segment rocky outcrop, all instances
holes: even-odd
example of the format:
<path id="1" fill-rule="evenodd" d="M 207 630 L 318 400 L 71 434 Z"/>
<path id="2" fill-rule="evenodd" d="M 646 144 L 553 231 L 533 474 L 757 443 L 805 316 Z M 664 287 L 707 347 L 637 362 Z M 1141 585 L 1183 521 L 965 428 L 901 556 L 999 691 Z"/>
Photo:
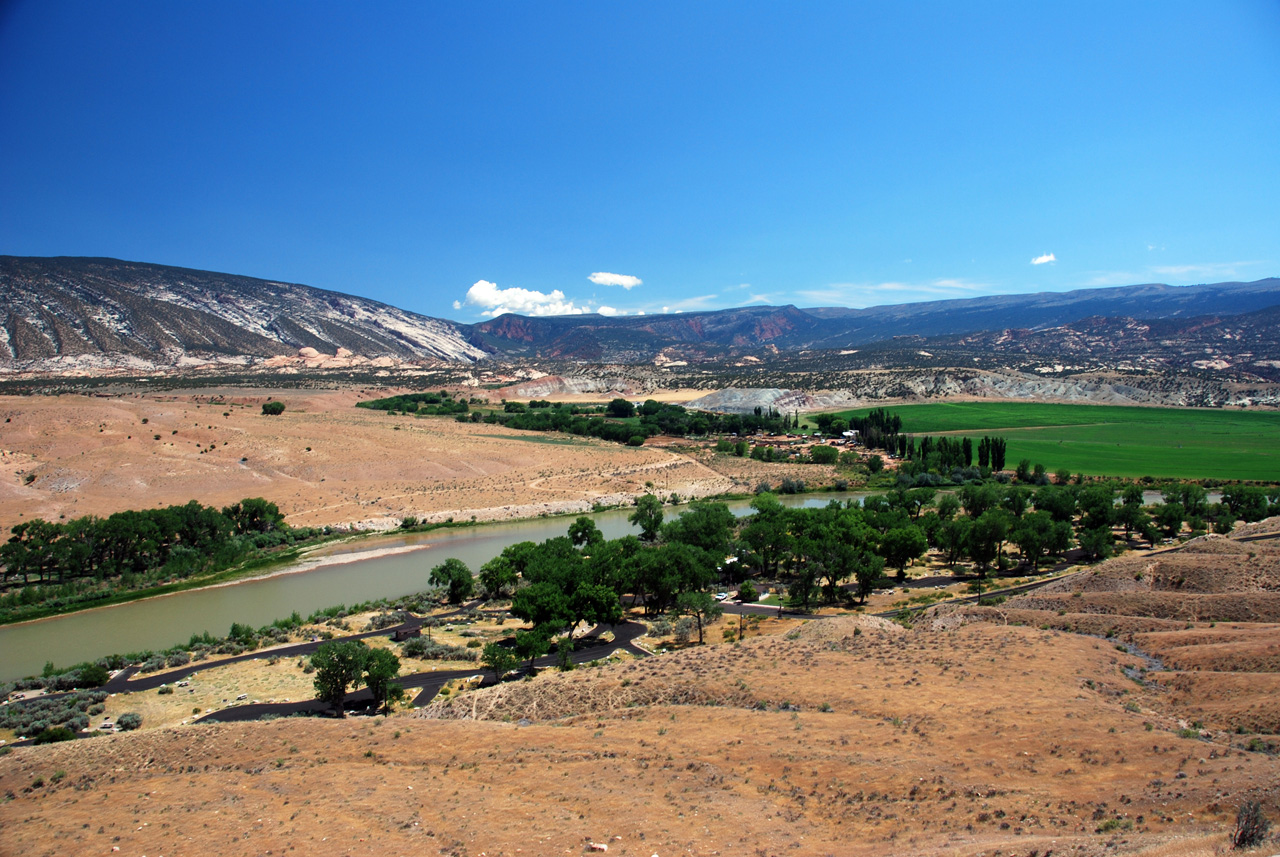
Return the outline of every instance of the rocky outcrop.
<path id="1" fill-rule="evenodd" d="M 892 370 L 849 374 L 845 379 L 850 385 L 847 390 L 810 391 L 774 388 L 727 388 L 688 402 L 689 407 L 724 413 L 751 413 L 756 407 L 788 413 L 866 407 L 889 401 L 925 401 L 953 398 L 1073 402 L 1121 405 L 1152 405 L 1186 407 L 1253 406 L 1280 406 L 1280 390 L 1271 384 L 1244 388 L 1209 379 L 1181 376 L 1143 376 L 1130 379 L 1079 375 L 1066 378 L 1047 378 L 1025 373 L 970 370 L 928 371 Z"/>
<path id="2" fill-rule="evenodd" d="M 115 370 L 137 371 L 222 365 L 249 366 L 276 356 L 294 357 L 300 348 L 337 357 L 397 360 L 479 360 L 485 353 L 465 340 L 454 323 L 420 315 L 366 299 L 306 286 L 203 271 L 106 259 L 72 258 L 31 258 L 4 256 L 0 258 L 0 294 L 4 295 L 4 312 L 0 317 L 0 371 L 91 373 Z"/>

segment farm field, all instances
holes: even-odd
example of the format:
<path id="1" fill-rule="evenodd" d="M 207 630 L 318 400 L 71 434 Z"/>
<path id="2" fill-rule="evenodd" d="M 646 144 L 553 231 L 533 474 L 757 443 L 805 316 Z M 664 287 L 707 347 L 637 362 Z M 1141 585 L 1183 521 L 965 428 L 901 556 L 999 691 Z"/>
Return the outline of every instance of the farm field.
<path id="1" fill-rule="evenodd" d="M 902 417 L 904 432 L 915 435 L 1000 435 L 1008 439 L 1007 468 L 1026 458 L 1052 471 L 1061 468 L 1091 475 L 1270 481 L 1280 481 L 1280 413 L 1270 412 L 1011 402 L 956 402 L 887 406 Z M 869 408 L 840 412 L 843 417 L 866 415 Z"/>

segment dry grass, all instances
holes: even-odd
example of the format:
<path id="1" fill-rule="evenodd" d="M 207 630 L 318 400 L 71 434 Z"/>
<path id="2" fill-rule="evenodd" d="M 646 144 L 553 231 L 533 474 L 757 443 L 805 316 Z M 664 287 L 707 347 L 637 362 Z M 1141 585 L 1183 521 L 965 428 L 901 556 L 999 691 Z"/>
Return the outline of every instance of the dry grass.
<path id="1" fill-rule="evenodd" d="M 1243 542 L 1212 537 L 1196 540 L 1179 549 L 1143 556 L 1118 558 L 1027 595 L 1013 598 L 999 608 L 963 608 L 954 612 L 960 616 L 1116 637 L 1161 661 L 1164 669 L 1148 674 L 1148 679 L 1169 692 L 1165 707 L 1186 721 L 1198 721 L 1219 732 L 1280 733 L 1280 594 L 1280 549 L 1274 541 Z"/>
<path id="2" fill-rule="evenodd" d="M 393 527 L 405 516 L 488 520 L 535 516 L 543 512 L 589 510 L 594 502 L 615 503 L 648 490 L 694 497 L 731 490 L 734 482 L 690 458 L 662 450 L 512 431 L 497 426 L 460 424 L 449 418 L 394 417 L 353 406 L 357 401 L 392 392 L 385 390 L 327 392 L 235 389 L 112 398 L 74 396 L 0 397 L 0 417 L 10 418 L 0 438 L 0 522 L 3 531 L 27 517 L 54 519 L 188 502 L 198 484 L 200 502 L 222 506 L 249 496 L 262 496 L 278 504 L 293 525 L 355 524 Z M 261 416 L 261 404 L 270 396 L 285 402 L 288 409 L 278 417 Z"/>
<path id="3" fill-rule="evenodd" d="M 137 693 L 113 695 L 107 699 L 105 716 L 115 721 L 122 712 L 135 712 L 142 716 L 144 729 L 182 725 L 198 715 L 193 712 L 194 707 L 201 709 L 201 713 L 247 703 L 295 701 L 314 697 L 313 676 L 304 673 L 297 658 L 281 658 L 274 664 L 268 663 L 275 658 L 265 653 L 261 659 L 242 662 L 200 671 L 190 678 L 187 687 L 173 687 L 173 694 L 161 694 L 155 690 Z M 245 700 L 236 699 L 243 694 L 248 694 Z"/>
<path id="4" fill-rule="evenodd" d="M 1257 797 L 1274 817 L 1280 759 L 1175 735 L 1176 720 L 1158 713 L 1165 695 L 1139 688 L 1120 671 L 1142 662 L 1100 640 L 1028 628 L 971 625 L 952 631 L 902 631 L 864 618 L 813 623 L 786 634 L 539 679 L 463 695 L 433 712 L 473 705 L 487 720 L 421 719 L 422 712 L 385 719 L 311 720 L 164 730 L 16 751 L 0 760 L 0 788 L 15 795 L 0 807 L 6 847 L 28 855 L 110 852 L 145 854 L 399 854 L 580 854 L 591 840 L 622 854 L 994 854 L 1212 854 L 1224 848 L 1238 801 Z"/>

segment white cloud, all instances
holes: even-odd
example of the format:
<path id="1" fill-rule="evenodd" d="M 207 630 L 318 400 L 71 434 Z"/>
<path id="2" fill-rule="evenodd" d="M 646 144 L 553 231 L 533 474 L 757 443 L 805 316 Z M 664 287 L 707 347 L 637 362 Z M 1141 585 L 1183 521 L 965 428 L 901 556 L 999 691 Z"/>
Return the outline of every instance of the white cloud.
<path id="1" fill-rule="evenodd" d="M 1054 253 L 1047 253 L 1031 259 L 1031 265 L 1040 265 L 1057 261 Z"/>
<path id="2" fill-rule="evenodd" d="M 1262 263 L 1255 261 L 1240 261 L 1236 262 L 1156 266 L 1151 269 L 1158 274 L 1177 277 L 1184 277 L 1188 275 L 1209 277 L 1236 276 L 1239 268 L 1258 265 Z"/>
<path id="3" fill-rule="evenodd" d="M 701 311 L 715 309 L 713 305 L 719 296 L 718 294 L 707 294 L 683 299 L 663 308 L 663 312 L 679 313 L 685 311 Z"/>
<path id="4" fill-rule="evenodd" d="M 915 301 L 967 297 L 974 293 L 988 293 L 993 290 L 988 284 L 971 282 L 956 278 L 941 278 L 925 283 L 908 283 L 892 281 L 877 283 L 834 283 L 819 289 L 801 290 L 796 293 L 812 306 L 869 306 L 878 304 L 911 302 Z"/>
<path id="5" fill-rule="evenodd" d="M 589 275 L 588 279 L 592 282 L 598 285 L 609 286 L 620 286 L 628 291 L 644 282 L 639 278 L 634 276 L 610 273 L 606 272 L 596 272 Z"/>
<path id="6" fill-rule="evenodd" d="M 1131 285 L 1149 281 L 1148 275 L 1122 271 L 1093 271 L 1083 285 L 1085 287 L 1101 287 Z"/>
<path id="7" fill-rule="evenodd" d="M 600 305 L 595 311 L 600 314 L 607 317 L 618 316 L 627 314 L 624 310 L 620 310 L 606 305 Z"/>
<path id="8" fill-rule="evenodd" d="M 936 279 L 929 288 L 938 293 L 949 293 L 953 291 L 985 291 L 989 289 L 988 284 L 973 283 L 960 279 L 952 278 Z"/>
<path id="9" fill-rule="evenodd" d="M 489 281 L 479 280 L 470 287 L 463 301 L 454 301 L 454 309 L 461 309 L 463 304 L 481 307 L 481 315 L 496 316 L 509 313 L 537 316 L 572 315 L 588 313 L 589 309 L 575 305 L 571 300 L 567 300 L 563 292 L 557 289 L 549 293 L 515 287 L 504 289 Z"/>
<path id="10" fill-rule="evenodd" d="M 1204 282 L 1246 276 L 1245 269 L 1270 263 L 1259 261 L 1240 261 L 1236 262 L 1149 266 L 1139 271 L 1093 271 L 1083 285 L 1087 287 L 1116 286 L 1168 281 L 1175 285 L 1192 281 Z M 1165 248 L 1157 247 L 1159 251 Z"/>

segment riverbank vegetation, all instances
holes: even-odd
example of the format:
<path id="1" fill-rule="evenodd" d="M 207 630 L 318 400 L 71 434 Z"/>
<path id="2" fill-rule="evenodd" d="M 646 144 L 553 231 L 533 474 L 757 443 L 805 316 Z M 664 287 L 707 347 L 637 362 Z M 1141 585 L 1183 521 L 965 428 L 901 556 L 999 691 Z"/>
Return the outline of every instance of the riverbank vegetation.
<path id="1" fill-rule="evenodd" d="M 527 403 L 507 401 L 496 407 L 484 406 L 479 399 L 461 401 L 446 391 L 438 393 L 409 394 L 359 402 L 356 406 L 403 415 L 428 416 L 454 415 L 460 421 L 481 422 L 525 431 L 556 432 L 640 446 L 646 438 L 661 435 L 676 437 L 703 437 L 711 435 L 744 435 L 758 432 L 783 433 L 799 425 L 798 415 L 789 415 L 773 410 L 756 408 L 753 414 L 720 414 L 686 409 L 680 405 L 647 400 L 639 405 L 621 397 L 600 405 L 533 400 Z"/>
<path id="2" fill-rule="evenodd" d="M 104 518 L 87 516 L 58 523 L 36 518 L 12 527 L 10 539 L 0 546 L 0 623 L 16 622 L 116 602 L 127 597 L 138 597 L 213 583 L 278 558 L 291 549 L 333 536 L 333 528 L 292 528 L 285 522 L 276 505 L 261 498 L 249 498 L 219 510 L 193 501 L 181 506 L 119 512 Z"/>
<path id="3" fill-rule="evenodd" d="M 988 577 L 1034 581 L 1047 563 L 1096 561 L 1129 548 L 1152 547 L 1170 538 L 1187 538 L 1271 511 L 1259 491 L 1240 485 L 1215 505 L 1199 484 L 1170 486 L 1159 504 L 1145 507 L 1139 486 L 1097 481 L 1051 485 L 988 481 L 966 484 L 955 492 L 903 487 L 859 501 L 835 501 L 818 508 L 787 508 L 767 491 L 752 499 L 752 514 L 737 519 L 723 502 L 694 502 L 678 517 L 666 521 L 662 501 L 648 494 L 638 500 L 631 518 L 641 533 L 608 541 L 586 515 L 573 520 L 563 536 L 512 545 L 478 569 L 474 581 L 500 627 L 509 616 L 524 624 L 501 640 L 502 631 L 451 644 L 413 636 L 399 644 L 398 658 L 479 661 L 496 675 L 555 651 L 563 668 L 571 668 L 572 629 L 585 625 L 616 624 L 632 610 L 685 645 L 703 641 L 706 627 L 720 618 L 723 603 L 735 589 L 743 601 L 754 601 L 767 591 L 776 605 L 804 612 L 831 607 L 858 610 L 876 590 L 907 582 L 909 568 L 925 557 L 931 558 L 931 575 L 948 565 L 953 579 L 981 593 Z M 36 724 L 81 728 L 94 702 L 93 689 L 106 683 L 110 672 L 133 664 L 143 672 L 177 669 L 220 655 L 235 656 L 261 647 L 372 634 L 403 623 L 438 628 L 444 621 L 467 624 L 479 617 L 474 603 L 433 618 L 430 614 L 458 601 L 456 579 L 472 571 L 454 560 L 432 591 L 292 615 L 257 629 L 236 622 L 222 638 L 203 632 L 165 651 L 114 655 L 59 671 L 50 663 L 42 675 L 7 684 L 1 690 L 76 691 L 73 702 L 46 701 L 20 724 L 28 735 Z M 929 591 L 905 603 L 909 607 L 951 596 Z M 369 614 L 354 628 L 347 617 Z M 386 667 L 388 683 L 398 671 Z M 339 690 L 325 688 L 334 701 Z"/>

